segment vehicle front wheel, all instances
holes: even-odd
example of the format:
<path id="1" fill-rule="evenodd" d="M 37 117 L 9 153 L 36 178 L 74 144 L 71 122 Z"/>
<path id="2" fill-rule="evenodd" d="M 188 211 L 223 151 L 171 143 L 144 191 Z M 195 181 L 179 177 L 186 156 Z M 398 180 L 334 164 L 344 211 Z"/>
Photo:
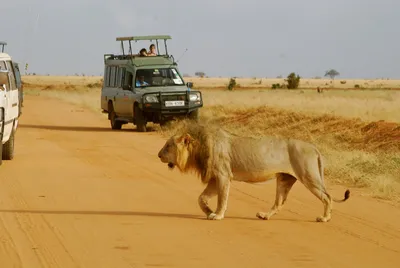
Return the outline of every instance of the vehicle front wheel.
<path id="1" fill-rule="evenodd" d="M 134 110 L 135 121 L 136 127 L 138 132 L 145 132 L 147 131 L 146 126 L 146 121 L 142 111 L 137 105 L 135 105 Z"/>
<path id="2" fill-rule="evenodd" d="M 122 127 L 122 122 L 117 120 L 116 119 L 116 113 L 115 113 L 112 105 L 111 105 L 108 112 L 109 112 L 109 115 L 111 127 L 113 129 L 121 129 Z"/>

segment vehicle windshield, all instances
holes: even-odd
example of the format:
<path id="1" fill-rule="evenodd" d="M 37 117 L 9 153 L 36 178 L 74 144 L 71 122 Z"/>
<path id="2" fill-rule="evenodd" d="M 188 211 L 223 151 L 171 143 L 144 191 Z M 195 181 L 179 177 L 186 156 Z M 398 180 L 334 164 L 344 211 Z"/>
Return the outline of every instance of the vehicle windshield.
<path id="1" fill-rule="evenodd" d="M 175 68 L 155 68 L 153 69 L 143 69 L 137 70 L 136 75 L 136 80 L 135 87 L 152 87 L 167 86 L 184 85 L 183 80 Z"/>

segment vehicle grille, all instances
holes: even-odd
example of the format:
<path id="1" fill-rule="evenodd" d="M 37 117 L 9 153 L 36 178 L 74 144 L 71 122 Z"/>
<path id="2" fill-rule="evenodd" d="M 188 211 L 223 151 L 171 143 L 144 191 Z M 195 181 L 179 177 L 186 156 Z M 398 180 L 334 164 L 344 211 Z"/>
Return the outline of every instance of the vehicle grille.
<path id="1" fill-rule="evenodd" d="M 182 100 L 186 100 L 186 94 L 181 94 L 179 95 L 161 95 L 161 101 L 169 101 Z"/>

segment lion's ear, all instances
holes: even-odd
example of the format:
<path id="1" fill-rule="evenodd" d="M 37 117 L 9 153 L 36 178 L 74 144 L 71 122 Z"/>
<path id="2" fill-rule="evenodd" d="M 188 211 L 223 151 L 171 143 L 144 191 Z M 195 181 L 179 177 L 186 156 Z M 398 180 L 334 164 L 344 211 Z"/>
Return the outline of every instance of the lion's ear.
<path id="1" fill-rule="evenodd" d="M 183 141 L 185 145 L 187 145 L 193 141 L 194 139 L 190 136 L 191 135 L 187 133 L 187 135 L 186 133 L 183 137 Z"/>

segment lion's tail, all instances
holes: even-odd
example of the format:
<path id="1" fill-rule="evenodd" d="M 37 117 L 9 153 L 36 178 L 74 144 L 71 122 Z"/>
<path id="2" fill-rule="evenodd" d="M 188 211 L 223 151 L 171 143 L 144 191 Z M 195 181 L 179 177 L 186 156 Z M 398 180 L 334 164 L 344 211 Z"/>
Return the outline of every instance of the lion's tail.
<path id="1" fill-rule="evenodd" d="M 347 189 L 344 194 L 344 198 L 340 200 L 341 199 L 338 199 L 332 198 L 333 201 L 339 203 L 345 202 L 350 196 L 350 191 L 351 190 Z"/>
<path id="2" fill-rule="evenodd" d="M 318 163 L 319 171 L 321 179 L 322 184 L 324 184 L 324 173 L 323 168 L 324 168 L 323 164 L 322 157 L 319 151 L 317 149 L 318 155 Z M 349 200 L 350 195 L 350 191 L 351 190 L 347 189 L 344 194 L 344 198 L 342 199 L 337 199 L 332 197 L 332 200 L 335 202 L 340 203 L 345 202 L 348 198 Z"/>

